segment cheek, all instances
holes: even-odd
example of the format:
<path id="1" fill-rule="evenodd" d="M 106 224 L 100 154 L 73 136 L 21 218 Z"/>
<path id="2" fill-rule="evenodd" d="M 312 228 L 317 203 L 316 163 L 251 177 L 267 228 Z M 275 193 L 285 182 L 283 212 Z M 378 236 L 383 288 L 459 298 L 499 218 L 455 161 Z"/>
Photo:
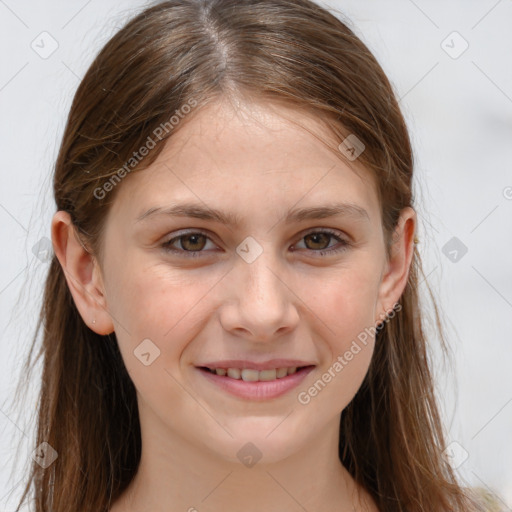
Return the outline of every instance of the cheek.
<path id="1" fill-rule="evenodd" d="M 191 280 L 170 271 L 168 267 L 158 266 L 144 269 L 135 265 L 125 265 L 126 273 L 120 266 L 112 276 L 112 284 L 116 280 L 117 286 L 112 288 L 113 311 L 116 336 L 121 354 L 128 373 L 143 401 L 156 411 L 164 411 L 164 404 L 173 403 L 175 407 L 182 408 L 190 407 L 188 394 L 183 392 L 183 386 L 176 380 L 182 355 L 190 341 L 196 337 L 201 328 L 200 318 L 201 306 L 201 298 L 205 296 L 214 283 L 207 280 L 198 280 L 191 286 Z M 127 270 L 129 267 L 143 269 L 136 272 Z"/>
<path id="2" fill-rule="evenodd" d="M 313 380 L 308 379 L 308 383 L 300 389 L 297 398 L 298 403 L 302 406 L 308 406 L 308 414 L 320 417 L 339 415 L 352 400 L 359 389 L 368 371 L 373 356 L 375 341 L 375 333 L 374 324 L 371 320 L 373 308 L 364 297 L 343 295 L 330 312 L 331 323 L 328 331 L 323 330 L 324 340 L 327 346 L 326 357 L 323 358 L 323 363 L 316 373 Z"/>
<path id="3" fill-rule="evenodd" d="M 297 400 L 301 407 L 305 407 L 310 416 L 319 418 L 332 417 L 339 415 L 352 400 L 361 386 L 370 364 L 373 352 L 373 341 L 367 341 L 363 343 L 356 341 L 348 344 L 346 351 L 340 351 L 330 363 L 319 370 L 313 380 L 298 391 Z"/>
<path id="4" fill-rule="evenodd" d="M 313 309 L 325 326 L 320 335 L 324 340 L 328 348 L 324 364 L 316 376 L 314 381 L 301 389 L 297 398 L 302 407 L 311 404 L 312 409 L 317 409 L 319 414 L 338 414 L 349 404 L 360 387 L 368 370 L 373 355 L 375 330 L 375 308 L 378 290 L 377 271 L 369 265 L 360 270 L 351 272 L 346 269 L 333 280 L 324 281 L 321 289 L 316 287 L 308 297 L 308 302 L 314 305 Z"/>
<path id="5" fill-rule="evenodd" d="M 361 265 L 359 268 L 346 269 L 322 281 L 321 286 L 315 286 L 314 293 L 308 293 L 308 302 L 312 304 L 315 311 L 318 315 L 329 327 L 329 337 L 339 350 L 343 350 L 348 341 L 365 329 L 375 325 L 376 306 L 378 295 L 378 273 L 372 265 Z"/>
<path id="6" fill-rule="evenodd" d="M 159 360 L 167 359 L 166 366 L 173 366 L 175 360 L 181 353 L 190 339 L 194 338 L 194 329 L 199 326 L 200 301 L 205 300 L 208 293 L 215 283 L 213 277 L 204 276 L 200 279 L 192 278 L 183 270 L 171 269 L 168 265 L 160 264 L 149 265 L 144 261 L 134 258 L 124 260 L 122 265 L 110 266 L 107 294 L 109 310 L 113 318 L 117 338 L 128 367 L 134 351 L 143 340 L 150 339 L 160 351 Z"/>

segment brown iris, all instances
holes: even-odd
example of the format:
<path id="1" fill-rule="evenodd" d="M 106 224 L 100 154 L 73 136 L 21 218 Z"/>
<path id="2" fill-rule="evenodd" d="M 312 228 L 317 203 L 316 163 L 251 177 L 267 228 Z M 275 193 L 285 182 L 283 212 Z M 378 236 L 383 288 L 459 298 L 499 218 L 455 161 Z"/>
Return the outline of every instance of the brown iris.
<path id="1" fill-rule="evenodd" d="M 317 232 L 319 233 L 314 233 L 306 235 L 304 238 L 305 241 L 309 240 L 313 240 L 314 245 L 315 244 L 319 243 L 325 246 L 319 247 L 310 247 L 308 248 L 315 249 L 324 249 L 328 247 L 329 242 L 332 237 L 332 235 L 325 233 Z M 326 245 L 325 245 L 321 243 L 322 241 L 326 242 Z"/>
<path id="2" fill-rule="evenodd" d="M 198 251 L 203 249 L 206 243 L 207 238 L 205 235 L 197 233 L 198 234 L 194 234 L 182 235 L 180 238 L 183 249 L 191 251 Z M 191 243 L 183 242 L 189 240 L 193 241 Z"/>

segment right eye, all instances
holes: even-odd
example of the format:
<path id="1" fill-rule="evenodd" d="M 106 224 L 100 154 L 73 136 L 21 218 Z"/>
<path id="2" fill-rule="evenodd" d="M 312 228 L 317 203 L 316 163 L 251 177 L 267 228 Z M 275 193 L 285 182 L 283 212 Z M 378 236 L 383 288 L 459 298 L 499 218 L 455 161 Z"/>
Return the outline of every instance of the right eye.
<path id="1" fill-rule="evenodd" d="M 191 231 L 175 236 L 162 244 L 162 248 L 171 253 L 186 257 L 197 257 L 199 253 L 206 251 L 201 250 L 205 247 L 206 243 L 210 238 L 204 232 Z M 181 247 L 180 250 L 174 246 L 177 241 Z"/>

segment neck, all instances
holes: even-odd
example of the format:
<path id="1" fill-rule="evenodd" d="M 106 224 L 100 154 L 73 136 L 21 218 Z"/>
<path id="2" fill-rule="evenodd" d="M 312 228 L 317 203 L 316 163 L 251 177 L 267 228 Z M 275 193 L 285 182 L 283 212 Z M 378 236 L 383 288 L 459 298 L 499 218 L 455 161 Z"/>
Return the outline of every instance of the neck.
<path id="1" fill-rule="evenodd" d="M 285 510 L 336 510 L 377 512 L 375 505 L 367 493 L 357 485 L 339 459 L 337 447 L 339 439 L 339 415 L 321 432 L 316 432 L 314 438 L 300 450 L 283 459 L 265 462 L 265 447 L 261 450 L 245 441 L 238 444 L 232 438 L 228 441 L 235 446 L 232 457 L 221 457 L 218 452 L 212 452 L 206 445 L 198 446 L 179 436 L 156 418 L 146 408 L 141 422 L 142 454 L 137 474 L 129 486 L 112 507 L 111 512 L 137 512 L 145 509 L 154 512 L 172 512 L 176 511 L 199 512 L 226 510 L 239 510 L 275 512 Z"/>

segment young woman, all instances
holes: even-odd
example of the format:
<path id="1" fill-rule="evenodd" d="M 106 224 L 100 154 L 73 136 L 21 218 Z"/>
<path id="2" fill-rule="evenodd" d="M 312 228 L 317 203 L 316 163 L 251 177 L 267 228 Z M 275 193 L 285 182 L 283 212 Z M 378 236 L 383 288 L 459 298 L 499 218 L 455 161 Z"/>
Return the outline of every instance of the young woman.
<path id="1" fill-rule="evenodd" d="M 446 445 L 434 393 L 418 294 L 422 271 L 416 241 L 417 221 L 412 194 L 413 158 L 408 132 L 389 81 L 367 47 L 337 17 L 308 0 L 174 0 L 161 2 L 136 16 L 107 43 L 90 67 L 75 95 L 55 168 L 54 191 L 57 208 L 52 224 L 53 257 L 48 275 L 39 327 L 44 329 L 42 351 L 44 362 L 35 460 L 24 496 L 33 488 L 37 512 L 248 511 L 340 511 L 405 512 L 481 510 L 474 496 L 460 485 L 443 455 Z"/>

